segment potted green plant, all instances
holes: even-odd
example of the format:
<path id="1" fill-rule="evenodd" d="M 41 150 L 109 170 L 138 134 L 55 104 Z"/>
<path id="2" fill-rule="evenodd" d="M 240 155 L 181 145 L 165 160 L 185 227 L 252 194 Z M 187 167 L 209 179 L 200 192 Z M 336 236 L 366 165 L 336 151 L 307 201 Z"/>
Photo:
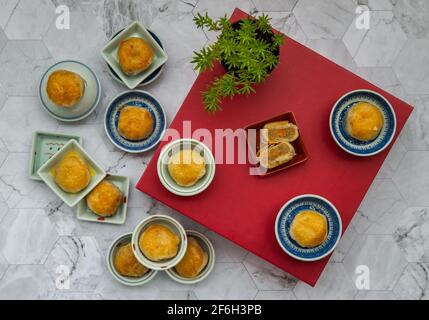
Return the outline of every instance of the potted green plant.
<path id="1" fill-rule="evenodd" d="M 207 13 L 203 16 L 199 13 L 193 18 L 197 28 L 220 32 L 217 41 L 194 53 L 192 62 L 200 73 L 213 68 L 215 60 L 220 62 L 227 71 L 224 75 L 215 78 L 202 94 L 202 98 L 206 111 L 213 113 L 220 109 L 222 100 L 227 97 L 231 98 L 236 95 L 248 95 L 255 92 L 255 85 L 263 83 L 276 66 L 279 60 L 279 51 L 284 39 L 284 35 L 280 33 L 274 33 L 268 16 L 264 14 L 256 18 L 250 17 L 231 23 L 226 16 L 216 20 L 209 17 Z"/>

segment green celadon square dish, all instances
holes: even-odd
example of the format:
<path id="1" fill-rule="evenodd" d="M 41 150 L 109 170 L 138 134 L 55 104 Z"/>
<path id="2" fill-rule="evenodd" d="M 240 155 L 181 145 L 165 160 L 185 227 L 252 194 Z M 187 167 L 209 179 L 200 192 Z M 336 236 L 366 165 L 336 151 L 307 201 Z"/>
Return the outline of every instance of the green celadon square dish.
<path id="1" fill-rule="evenodd" d="M 79 203 L 77 207 L 77 216 L 78 220 L 111 224 L 124 224 L 126 219 L 127 207 L 129 191 L 129 187 L 130 181 L 129 177 L 117 175 L 113 175 L 107 174 L 105 179 L 119 188 L 122 193 L 123 197 L 123 202 L 119 207 L 114 215 L 110 217 L 102 217 L 97 215 L 90 210 L 87 205 L 86 198 L 82 199 Z"/>
<path id="2" fill-rule="evenodd" d="M 42 181 L 40 177 L 37 173 L 38 169 L 47 161 L 57 152 L 69 141 L 73 139 L 82 145 L 82 137 L 78 135 L 65 134 L 61 133 L 47 132 L 37 131 L 33 133 L 31 156 L 29 166 L 29 175 L 31 179 Z"/>

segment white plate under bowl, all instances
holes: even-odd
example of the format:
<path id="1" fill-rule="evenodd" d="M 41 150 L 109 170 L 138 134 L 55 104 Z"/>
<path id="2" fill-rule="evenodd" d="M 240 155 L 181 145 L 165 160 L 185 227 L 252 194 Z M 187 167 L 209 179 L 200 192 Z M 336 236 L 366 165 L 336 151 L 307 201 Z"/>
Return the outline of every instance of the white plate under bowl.
<path id="1" fill-rule="evenodd" d="M 99 102 L 101 95 L 101 86 L 98 78 L 93 70 L 88 66 L 81 62 L 72 60 L 65 60 L 56 63 L 47 69 L 40 80 L 38 92 L 41 104 L 46 112 L 53 117 L 61 121 L 70 122 L 82 120 L 90 115 L 96 108 Z M 78 74 L 84 79 L 85 85 L 84 95 L 79 102 L 75 106 L 67 108 L 57 106 L 50 100 L 47 94 L 47 83 L 50 75 L 56 70 L 67 70 Z"/>

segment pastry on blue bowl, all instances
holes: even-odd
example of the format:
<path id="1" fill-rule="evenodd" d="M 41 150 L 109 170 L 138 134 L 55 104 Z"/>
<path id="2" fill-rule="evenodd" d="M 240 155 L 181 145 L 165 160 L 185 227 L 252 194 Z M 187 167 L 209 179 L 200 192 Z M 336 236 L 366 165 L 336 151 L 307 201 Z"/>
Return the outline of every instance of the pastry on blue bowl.
<path id="1" fill-rule="evenodd" d="M 387 99 L 375 92 L 368 90 L 356 90 L 346 94 L 338 100 L 331 111 L 330 120 L 330 130 L 335 142 L 346 152 L 358 156 L 371 156 L 379 153 L 389 146 L 393 139 L 396 131 L 396 117 L 393 108 Z"/>
<path id="2" fill-rule="evenodd" d="M 277 216 L 275 224 L 275 232 L 277 240 L 282 250 L 292 257 L 302 261 L 314 261 L 319 260 L 329 255 L 336 247 L 340 239 L 342 232 L 342 224 L 340 216 L 335 206 L 326 199 L 317 195 L 308 194 L 295 197 L 287 202 L 280 210 Z"/>

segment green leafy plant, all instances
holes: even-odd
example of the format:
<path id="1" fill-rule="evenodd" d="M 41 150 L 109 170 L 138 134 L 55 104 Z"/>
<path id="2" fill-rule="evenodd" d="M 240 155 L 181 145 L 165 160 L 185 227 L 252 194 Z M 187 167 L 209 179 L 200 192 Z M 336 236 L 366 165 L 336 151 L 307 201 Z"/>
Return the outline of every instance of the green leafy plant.
<path id="1" fill-rule="evenodd" d="M 279 49 L 285 37 L 279 33 L 273 33 L 269 17 L 264 14 L 256 18 L 247 18 L 232 24 L 225 16 L 215 20 L 208 16 L 199 13 L 193 18 L 197 28 L 220 32 L 216 42 L 205 47 L 195 53 L 192 62 L 198 71 L 212 70 L 216 59 L 228 70 L 225 74 L 215 78 L 206 91 L 201 94 L 205 108 L 208 112 L 213 113 L 220 109 L 222 100 L 227 97 L 231 98 L 236 95 L 248 95 L 255 92 L 255 85 L 264 82 L 270 73 L 278 63 Z"/>

